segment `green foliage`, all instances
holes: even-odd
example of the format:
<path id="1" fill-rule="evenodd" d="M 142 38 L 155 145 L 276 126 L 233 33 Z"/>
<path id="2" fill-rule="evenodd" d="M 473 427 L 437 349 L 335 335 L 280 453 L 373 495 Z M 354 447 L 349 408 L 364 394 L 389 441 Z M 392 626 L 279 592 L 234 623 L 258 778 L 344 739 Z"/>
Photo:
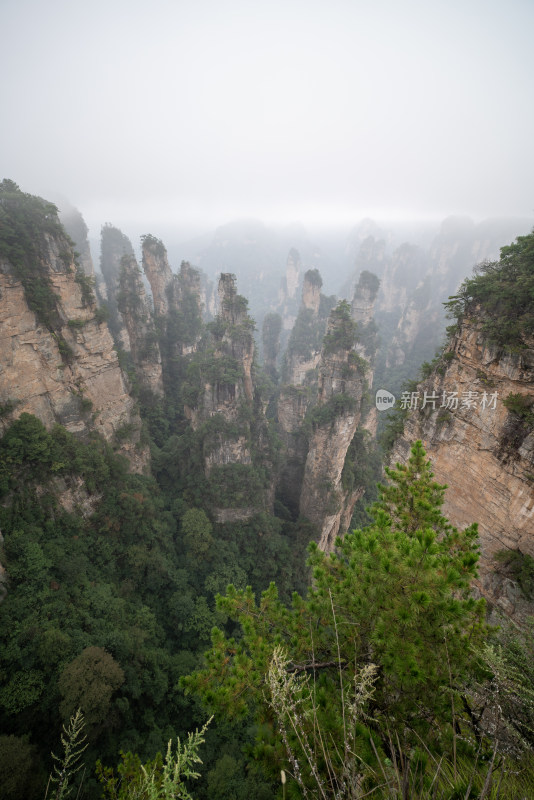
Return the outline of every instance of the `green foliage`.
<path id="1" fill-rule="evenodd" d="M 96 309 L 94 318 L 98 324 L 101 324 L 108 321 L 110 314 L 109 309 L 107 305 L 101 305 Z"/>
<path id="2" fill-rule="evenodd" d="M 84 306 L 92 306 L 96 301 L 94 290 L 95 281 L 93 277 L 85 274 L 82 268 L 78 265 L 76 265 L 75 280 L 81 288 L 82 298 L 82 302 Z"/>
<path id="3" fill-rule="evenodd" d="M 503 404 L 508 410 L 510 412 L 520 418 L 522 421 L 528 425 L 534 425 L 534 412 L 533 408 L 534 404 L 534 399 L 529 395 L 525 395 L 518 393 L 510 393 L 507 397 L 502 400 Z"/>
<path id="4" fill-rule="evenodd" d="M 4 539 L 0 560 L 9 575 L 9 592 L 0 606 L 0 725 L 7 734 L 18 736 L 29 730 L 42 753 L 50 726 L 59 726 L 57 710 L 62 702 L 65 715 L 85 702 L 91 742 L 86 758 L 89 764 L 99 755 L 117 751 L 123 738 L 151 755 L 168 740 L 164 732 L 187 704 L 171 691 L 180 673 L 179 662 L 162 644 L 165 636 L 176 642 L 169 611 L 170 598 L 178 586 L 178 557 L 173 536 L 175 526 L 152 479 L 127 474 L 125 465 L 101 439 L 81 443 L 61 427 L 48 433 L 36 418 L 22 414 L 0 441 L 1 494 L 0 523 Z M 78 494 L 81 506 L 68 513 L 60 505 L 56 496 L 68 486 L 78 487 L 81 477 L 86 488 Z M 122 674 L 124 679 L 118 695 L 111 692 Z M 154 712 L 164 722 L 160 730 L 154 724 Z M 87 658 L 95 649 L 103 657 L 93 661 Z"/>
<path id="5" fill-rule="evenodd" d="M 350 305 L 345 301 L 341 301 L 335 309 L 330 313 L 328 329 L 323 341 L 323 351 L 326 355 L 341 351 L 349 351 L 354 346 L 356 339 L 356 324 L 352 319 Z"/>
<path id="6" fill-rule="evenodd" d="M 64 751 L 61 758 L 52 753 L 52 757 L 55 762 L 50 780 L 51 784 L 57 784 L 57 788 L 54 794 L 54 800 L 63 800 L 72 794 L 73 788 L 71 784 L 74 777 L 84 765 L 81 761 L 82 755 L 88 746 L 83 729 L 85 724 L 82 712 L 79 708 L 70 718 L 69 724 L 63 726 L 63 733 L 61 737 L 61 743 Z"/>
<path id="7" fill-rule="evenodd" d="M 57 215 L 57 207 L 40 198 L 22 192 L 13 181 L 5 179 L 0 183 L 0 257 L 7 259 L 12 266 L 16 276 L 22 283 L 29 308 L 35 313 L 39 322 L 55 335 L 61 357 L 68 363 L 73 353 L 61 334 L 62 321 L 58 305 L 59 299 L 53 288 L 45 262 L 48 251 L 47 235 L 54 237 L 59 244 L 65 243 L 64 259 L 68 269 L 74 258 L 72 248 Z M 74 279 L 82 281 L 82 274 L 78 268 Z"/>
<path id="8" fill-rule="evenodd" d="M 196 667 L 214 625 L 225 622 L 214 606 L 214 595 L 232 583 L 243 588 L 250 582 L 257 594 L 276 578 L 285 598 L 296 585 L 303 592 L 307 579 L 300 556 L 311 535 L 307 528 L 263 514 L 239 523 L 214 527 L 205 510 L 212 501 L 204 470 L 203 444 L 214 443 L 220 419 L 197 434 L 189 426 L 177 427 L 181 435 L 164 436 L 162 450 L 155 449 L 153 465 L 157 480 L 127 473 L 126 465 L 101 438 L 80 441 L 59 426 L 48 432 L 36 418 L 23 413 L 0 440 L 0 526 L 4 539 L 0 560 L 9 575 L 8 594 L 0 605 L 0 725 L 6 734 L 19 737 L 29 731 L 43 760 L 48 759 L 49 730 L 60 727 L 59 706 L 66 715 L 83 701 L 86 705 L 89 746 L 85 754 L 89 772 L 97 756 L 112 764 L 118 750 L 137 752 L 145 764 L 171 737 L 182 736 L 196 724 L 195 706 L 177 687 L 179 678 Z M 231 502 L 250 502 L 262 494 L 268 471 L 258 473 L 254 465 L 216 477 Z M 124 683 L 111 692 L 106 670 L 86 662 L 89 650 L 109 653 L 112 674 L 122 669 Z M 242 774 L 246 767 L 241 748 L 252 737 L 246 725 L 232 728 L 237 748 L 231 753 Z M 225 740 L 217 736 L 206 748 L 207 774 L 215 767 Z M 256 795 L 262 779 L 251 774 L 243 784 L 243 798 Z M 96 800 L 98 790 L 87 776 L 83 788 L 89 798 Z M 58 499 L 66 492 L 75 508 L 65 512 Z M 207 800 L 206 779 L 198 784 L 199 798 Z M 218 772 L 220 792 L 225 773 Z"/>
<path id="9" fill-rule="evenodd" d="M 125 676 L 123 671 L 110 654 L 100 647 L 87 647 L 71 663 L 66 666 L 59 676 L 58 687 L 63 698 L 60 708 L 63 719 L 74 718 L 74 709 L 78 709 L 82 712 L 88 726 L 101 725 L 109 715 L 112 694 L 124 683 Z"/>
<path id="10" fill-rule="evenodd" d="M 362 501 L 356 506 L 352 521 L 352 525 L 368 524 L 371 520 L 365 509 L 369 504 L 377 499 L 376 483 L 381 478 L 382 464 L 381 452 L 366 430 L 358 428 L 347 451 L 342 473 L 342 482 L 344 490 L 351 492 L 359 487 L 364 489 Z"/>
<path id="11" fill-rule="evenodd" d="M 294 356 L 298 356 L 304 359 L 310 359 L 314 353 L 318 353 L 320 351 L 326 327 L 326 315 L 315 316 L 312 310 L 301 306 L 290 336 L 285 356 L 286 363 Z M 283 369 L 287 372 L 287 366 Z"/>
<path id="12" fill-rule="evenodd" d="M 6 402 L 0 405 L 0 418 L 7 416 L 12 413 L 12 412 L 16 407 L 19 402 L 18 400 L 7 400 Z"/>
<path id="13" fill-rule="evenodd" d="M 320 273 L 318 269 L 311 269 L 307 270 L 304 276 L 304 280 L 312 285 L 320 289 L 322 287 L 323 283 Z"/>
<path id="14" fill-rule="evenodd" d="M 522 443 L 532 430 L 534 426 L 534 400 L 528 395 L 523 395 L 519 393 L 512 393 L 503 399 L 503 405 L 509 410 L 509 416 L 501 431 L 497 455 L 505 461 L 511 458 L 516 459 Z"/>
<path id="15" fill-rule="evenodd" d="M 373 318 L 365 325 L 359 325 L 357 328 L 357 342 L 364 348 L 366 357 L 368 359 L 374 359 L 380 344 L 380 338 L 378 334 L 379 328 Z"/>
<path id="16" fill-rule="evenodd" d="M 224 301 L 224 310 L 237 317 L 247 313 L 248 307 L 248 300 L 242 295 L 235 294 L 230 296 L 225 296 Z"/>
<path id="17" fill-rule="evenodd" d="M 326 403 L 313 407 L 306 419 L 305 424 L 309 424 L 312 428 L 321 427 L 331 426 L 338 417 L 348 413 L 355 413 L 357 406 L 357 401 L 351 396 L 344 393 L 340 393 L 331 396 Z"/>
<path id="18" fill-rule="evenodd" d="M 202 559 L 214 544 L 212 533 L 212 526 L 205 512 L 199 509 L 191 508 L 186 511 L 181 522 L 182 533 L 188 553 L 196 560 Z"/>
<path id="19" fill-rule="evenodd" d="M 392 485 L 381 487 L 379 500 L 371 510 L 372 524 L 337 541 L 338 551 L 328 556 L 311 544 L 310 557 L 314 580 L 306 599 L 295 594 L 290 608 L 281 604 L 275 585 L 271 585 L 257 605 L 252 591 L 229 588 L 227 595 L 218 599 L 219 608 L 241 624 L 241 639 L 227 638 L 222 631 L 214 630 L 211 650 L 206 655 L 206 668 L 182 680 L 188 691 L 198 692 L 207 706 L 220 713 L 245 714 L 250 703 L 264 721 L 270 717 L 263 688 L 276 646 L 282 646 L 287 654 L 286 671 L 313 675 L 313 710 L 308 723 L 321 730 L 334 771 L 343 769 L 332 742 L 344 743 L 346 720 L 339 706 L 340 693 L 350 696 L 356 674 L 367 665 L 377 665 L 372 701 L 354 731 L 350 746 L 358 758 L 373 760 L 370 737 L 377 737 L 375 746 L 388 748 L 391 735 L 404 750 L 423 739 L 430 748 L 442 749 L 452 725 L 450 692 L 462 691 L 472 667 L 470 645 L 483 638 L 483 603 L 470 597 L 469 585 L 477 564 L 476 525 L 460 534 L 440 513 L 445 488 L 435 483 L 421 443 L 415 443 L 408 465 L 387 472 Z M 301 748 L 298 763 L 305 782 L 312 779 Z"/>
<path id="20" fill-rule="evenodd" d="M 445 305 L 451 315 L 460 321 L 465 317 L 476 316 L 481 322 L 481 328 L 486 337 L 492 342 L 513 351 L 523 350 L 534 331 L 534 231 L 530 235 L 517 237 L 516 242 L 501 249 L 500 261 L 485 263 L 479 266 L 474 277 L 465 280 L 456 296 L 450 298 Z"/>
<path id="21" fill-rule="evenodd" d="M 36 748 L 28 742 L 28 737 L 19 737 L 12 735 L 0 735 L 0 761 L 1 793 L 3 800 L 34 800 L 41 799 L 43 795 L 42 790 L 44 775 L 41 766 L 36 757 Z"/>
<path id="22" fill-rule="evenodd" d="M 534 558 L 517 550 L 510 550 L 506 549 L 498 552 L 495 557 L 498 562 L 503 566 L 513 579 L 517 581 L 525 598 L 528 600 L 534 599 Z"/>
<path id="23" fill-rule="evenodd" d="M 377 296 L 380 285 L 380 280 L 375 274 L 367 270 L 363 270 L 360 274 L 358 282 L 358 287 L 367 290 L 370 294 L 370 299 L 374 300 Z"/>
<path id="24" fill-rule="evenodd" d="M 214 466 L 210 473 L 209 486 L 210 496 L 214 506 L 223 508 L 240 507 L 246 507 L 257 508 L 262 506 L 266 476 L 261 473 L 258 467 L 251 465 L 235 463 Z"/>
<path id="25" fill-rule="evenodd" d="M 162 257 L 166 256 L 166 250 L 163 242 L 152 234 L 146 234 L 141 236 L 141 241 L 143 246 L 147 248 L 158 257 Z"/>
<path id="26" fill-rule="evenodd" d="M 434 358 L 430 361 L 424 361 L 419 368 L 419 376 L 421 380 L 425 380 L 431 375 L 436 372 L 441 375 L 444 375 L 448 364 L 455 359 L 455 354 L 453 350 L 445 351 L 445 344 L 436 351 Z"/>
<path id="27" fill-rule="evenodd" d="M 97 769 L 99 779 L 104 788 L 103 797 L 109 800 L 194 800 L 183 781 L 199 778 L 199 774 L 196 770 L 196 765 L 203 763 L 198 754 L 200 746 L 206 741 L 204 736 L 211 719 L 201 729 L 189 734 L 184 745 L 178 738 L 175 753 L 169 739 L 165 760 L 159 752 L 155 758 L 143 766 L 136 755 L 122 753 L 122 761 L 117 770 L 117 777 L 112 769 L 106 768 L 99 763 Z"/>
<path id="28" fill-rule="evenodd" d="M 51 331 L 60 330 L 61 324 L 57 303 L 58 298 L 54 291 L 46 270 L 42 265 L 42 258 L 46 245 L 45 235 L 52 235 L 61 241 L 65 240 L 65 234 L 57 216 L 57 207 L 38 197 L 23 193 L 13 181 L 3 180 L 0 184 L 0 256 L 6 259 L 12 264 L 16 275 L 22 283 L 30 309 L 35 312 L 40 322 Z"/>
<path id="29" fill-rule="evenodd" d="M 400 403 L 386 414 L 386 424 L 380 436 L 380 443 L 385 453 L 390 451 L 399 435 L 403 434 L 405 422 L 409 414 L 409 407 L 402 408 Z M 417 391 L 418 382 L 413 380 L 404 383 L 401 388 L 402 391 L 412 392 Z"/>
<path id="30" fill-rule="evenodd" d="M 264 318 L 262 329 L 262 334 L 263 354 L 265 362 L 275 363 L 279 353 L 280 345 L 280 337 L 282 329 L 282 317 L 276 313 L 268 313 Z"/>
<path id="31" fill-rule="evenodd" d="M 120 347 L 122 324 L 117 306 L 116 296 L 118 291 L 120 267 L 123 256 L 134 256 L 133 248 L 128 238 L 117 228 L 107 223 L 101 228 L 101 241 L 100 270 L 103 276 L 106 287 L 107 299 L 103 307 L 107 308 L 107 321 L 115 342 L 116 347 Z"/>
<path id="32" fill-rule="evenodd" d="M 71 328 L 77 330 L 81 329 L 85 326 L 86 322 L 86 320 L 76 318 L 78 319 L 74 319 L 68 320 L 67 325 Z"/>
<path id="33" fill-rule="evenodd" d="M 146 322 L 142 300 L 139 291 L 139 287 L 141 280 L 141 271 L 132 256 L 124 255 L 120 262 L 118 290 L 116 296 L 117 306 L 119 311 L 123 314 L 128 312 L 132 314 L 140 317 L 143 322 Z"/>
<path id="34" fill-rule="evenodd" d="M 166 347 L 166 351 L 172 358 L 172 353 L 176 346 L 193 345 L 201 336 L 203 329 L 202 315 L 198 293 L 191 289 L 191 281 L 199 280 L 199 274 L 197 270 L 192 269 L 187 262 L 182 262 L 181 271 L 174 279 L 168 288 L 170 310 L 166 322 L 165 340 L 161 342 L 162 348 Z M 179 289 L 179 297 L 175 296 Z"/>

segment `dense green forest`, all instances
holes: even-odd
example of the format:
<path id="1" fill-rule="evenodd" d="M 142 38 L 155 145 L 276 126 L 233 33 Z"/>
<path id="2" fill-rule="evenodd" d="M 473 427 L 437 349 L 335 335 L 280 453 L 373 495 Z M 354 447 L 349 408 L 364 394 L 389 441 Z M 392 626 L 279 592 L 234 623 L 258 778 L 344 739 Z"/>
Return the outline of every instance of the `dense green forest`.
<path id="1" fill-rule="evenodd" d="M 2 750 L 1 770 L 11 770 L 14 748 L 20 755 L 14 767 L 21 781 L 41 777 L 34 789 L 22 782 L 7 797 L 40 797 L 49 764 L 50 745 L 59 741 L 60 728 L 80 706 L 84 712 L 89 746 L 83 757 L 89 769 L 83 781 L 87 796 L 99 796 L 92 773 L 96 758 L 114 765 L 120 750 L 135 752 L 145 761 L 166 748 L 167 740 L 183 735 L 206 719 L 198 704 L 185 697 L 177 682 L 194 668 L 209 642 L 212 625 L 224 623 L 224 615 L 215 609 L 214 597 L 230 583 L 243 587 L 250 584 L 258 593 L 275 579 L 287 599 L 295 585 L 303 587 L 304 571 L 296 562 L 295 540 L 306 541 L 310 534 L 293 523 L 266 516 L 233 527 L 213 526 L 204 511 L 190 506 L 170 488 L 167 494 L 152 478 L 129 474 L 126 463 L 99 438 L 83 443 L 58 426 L 49 433 L 36 418 L 23 413 L 0 441 L 2 560 L 10 578 L 8 595 L 0 606 L 2 645 L 0 651 Z M 237 773 L 245 769 L 240 744 L 251 736 L 249 726 L 220 724 L 211 727 L 203 758 L 210 774 L 225 755 Z M 80 491 L 91 510 L 85 516 L 64 510 L 57 502 L 58 491 Z M 167 476 L 175 454 L 171 452 L 159 454 L 158 467 Z"/>
<path id="2" fill-rule="evenodd" d="M 388 486 L 371 489 L 381 468 L 380 455 L 361 428 L 352 439 L 343 470 L 344 488 L 366 487 L 371 509 L 357 508 L 353 530 L 327 556 L 315 546 L 316 530 L 274 491 L 272 477 L 280 467 L 282 444 L 276 428 L 277 372 L 251 361 L 253 389 L 247 394 L 244 355 L 253 354 L 253 325 L 244 296 L 227 294 L 224 313 L 206 325 L 187 281 L 188 265 L 170 286 L 181 301 L 154 323 L 163 364 L 164 396 L 148 392 L 131 356 L 121 355 L 143 423 L 142 444 L 151 450 L 150 475 L 131 474 L 128 462 L 95 432 L 78 438 L 59 425 L 47 430 L 35 416 L 21 413 L 0 438 L 0 561 L 9 577 L 0 597 L 0 796 L 6 800 L 73 797 L 118 800 L 194 797 L 198 800 L 395 797 L 439 798 L 528 797 L 533 785 L 534 710 L 532 640 L 528 633 L 487 626 L 484 603 L 469 592 L 478 562 L 477 525 L 457 532 L 441 513 L 445 488 L 436 483 L 420 442 L 414 445 L 408 466 L 387 470 Z M 44 271 L 36 268 L 41 231 L 60 236 L 53 205 L 23 195 L 12 182 L 4 182 L 0 204 L 0 255 L 10 260 L 42 325 L 56 332 L 58 310 Z M 464 315 L 476 302 L 486 310 L 485 325 L 517 304 L 516 328 L 507 339 L 515 346 L 531 333 L 528 303 L 517 302 L 530 287 L 533 235 L 504 250 L 501 261 L 466 284 L 451 308 Z M 351 319 L 349 304 L 322 297 L 317 321 L 305 310 L 298 316 L 288 355 L 305 357 L 322 347 L 327 355 L 358 342 L 368 354 L 377 350 L 376 326 L 359 329 Z M 341 392 L 320 408 L 310 407 L 300 434 L 305 440 L 316 424 L 328 425 L 353 402 Z M 128 304 L 118 269 L 109 285 L 109 311 L 117 332 Z M 116 228 L 104 227 L 103 258 L 131 256 L 131 246 Z M 246 449 L 247 461 L 205 466 L 221 443 L 238 443 Z M 222 402 L 237 397 L 234 416 L 210 415 L 204 404 L 207 388 Z M 267 350 L 273 365 L 281 326 L 273 318 Z M 498 281 L 502 297 L 496 306 L 484 281 Z M 532 411 L 507 400 L 526 425 Z M 353 350 L 351 366 L 364 369 L 366 362 Z M 221 511 L 248 510 L 225 523 Z M 338 325 L 325 336 L 328 314 Z"/>

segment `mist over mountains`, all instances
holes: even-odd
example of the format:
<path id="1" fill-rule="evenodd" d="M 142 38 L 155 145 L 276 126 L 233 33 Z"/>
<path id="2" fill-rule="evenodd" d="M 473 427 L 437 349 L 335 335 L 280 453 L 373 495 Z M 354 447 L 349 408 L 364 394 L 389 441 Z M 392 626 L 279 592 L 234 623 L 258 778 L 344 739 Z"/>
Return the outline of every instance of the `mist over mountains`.
<path id="1" fill-rule="evenodd" d="M 370 218 L 365 218 L 351 226 L 330 227 L 326 225 L 313 227 L 298 223 L 273 226 L 252 218 L 232 221 L 198 235 L 184 238 L 184 231 L 165 224 L 146 230 L 138 225 L 119 225 L 137 250 L 140 235 L 150 232 L 165 242 L 171 263 L 176 270 L 183 259 L 202 269 L 213 281 L 222 270 L 235 273 L 243 292 L 249 299 L 253 315 L 260 323 L 265 313 L 276 305 L 281 282 L 285 276 L 287 257 L 292 247 L 298 251 L 304 269 L 316 268 L 320 270 L 326 293 L 348 296 L 355 269 L 371 269 L 381 278 L 388 258 L 403 244 L 416 245 L 429 266 L 435 255 L 430 254 L 431 249 L 448 243 L 455 252 L 455 265 L 450 276 L 449 286 L 451 293 L 478 261 L 497 258 L 501 246 L 532 229 L 532 219 L 508 217 L 486 219 L 475 223 L 471 218 L 452 215 L 441 221 L 376 222 Z M 371 237 L 382 244 L 383 254 L 377 261 L 376 256 L 366 256 L 362 249 L 363 242 Z M 94 262 L 98 269 L 99 231 L 90 231 L 89 236 Z M 406 265 L 406 283 L 412 283 L 418 280 L 410 266 Z"/>

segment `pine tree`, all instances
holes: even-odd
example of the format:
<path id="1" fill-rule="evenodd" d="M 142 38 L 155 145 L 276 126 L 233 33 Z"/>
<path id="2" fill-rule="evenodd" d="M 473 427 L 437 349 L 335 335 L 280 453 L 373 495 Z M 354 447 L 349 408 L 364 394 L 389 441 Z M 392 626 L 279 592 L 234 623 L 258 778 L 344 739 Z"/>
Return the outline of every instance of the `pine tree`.
<path id="1" fill-rule="evenodd" d="M 483 639 L 485 632 L 483 621 L 484 601 L 477 601 L 470 595 L 470 582 L 475 575 L 478 557 L 476 524 L 459 533 L 441 513 L 445 487 L 436 483 L 420 442 L 415 443 L 408 463 L 387 471 L 390 485 L 379 487 L 379 501 L 371 508 L 372 524 L 338 539 L 336 552 L 326 556 L 312 543 L 309 562 L 313 569 L 313 583 L 305 599 L 295 594 L 290 609 L 283 605 L 273 584 L 257 604 L 251 590 L 238 591 L 229 586 L 226 597 L 218 597 L 218 606 L 241 624 L 242 636 L 237 642 L 215 629 L 206 668 L 183 680 L 187 690 L 199 693 L 208 707 L 231 714 L 244 713 L 252 706 L 261 720 L 277 724 L 281 733 L 284 725 L 274 712 L 273 697 L 265 689 L 275 653 L 282 654 L 286 675 L 308 676 L 299 718 L 306 721 L 306 736 L 319 737 L 321 758 L 318 764 L 330 786 L 341 785 L 347 749 L 360 760 L 371 762 L 377 747 L 390 752 L 392 745 L 405 752 L 422 742 L 441 751 L 450 739 L 452 722 L 457 725 L 460 708 L 456 701 L 472 669 L 472 647 Z M 304 784 L 312 778 L 305 751 L 294 731 L 285 734 L 296 757 Z M 365 707 L 360 705 L 357 718 L 349 713 L 365 670 L 372 667 L 373 691 L 367 691 Z"/>

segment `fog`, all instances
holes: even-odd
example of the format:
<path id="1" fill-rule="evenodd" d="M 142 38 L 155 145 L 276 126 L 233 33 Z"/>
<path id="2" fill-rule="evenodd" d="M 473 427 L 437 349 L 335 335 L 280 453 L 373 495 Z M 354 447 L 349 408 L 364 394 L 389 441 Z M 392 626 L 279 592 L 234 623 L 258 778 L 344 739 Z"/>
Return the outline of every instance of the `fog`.
<path id="1" fill-rule="evenodd" d="M 12 178 L 26 191 L 53 198 L 63 194 L 80 209 L 93 231 L 106 221 L 143 225 L 143 230 L 172 225 L 190 230 L 223 223 L 237 217 L 259 217 L 270 223 L 292 221 L 344 225 L 366 216 L 395 219 L 432 219 L 454 214 L 534 217 L 534 106 L 532 102 L 534 6 L 531 0 L 418 2 L 391 0 L 291 0 L 256 3 L 234 0 L 105 0 L 83 3 L 76 0 L 1 0 L 0 177 Z"/>

